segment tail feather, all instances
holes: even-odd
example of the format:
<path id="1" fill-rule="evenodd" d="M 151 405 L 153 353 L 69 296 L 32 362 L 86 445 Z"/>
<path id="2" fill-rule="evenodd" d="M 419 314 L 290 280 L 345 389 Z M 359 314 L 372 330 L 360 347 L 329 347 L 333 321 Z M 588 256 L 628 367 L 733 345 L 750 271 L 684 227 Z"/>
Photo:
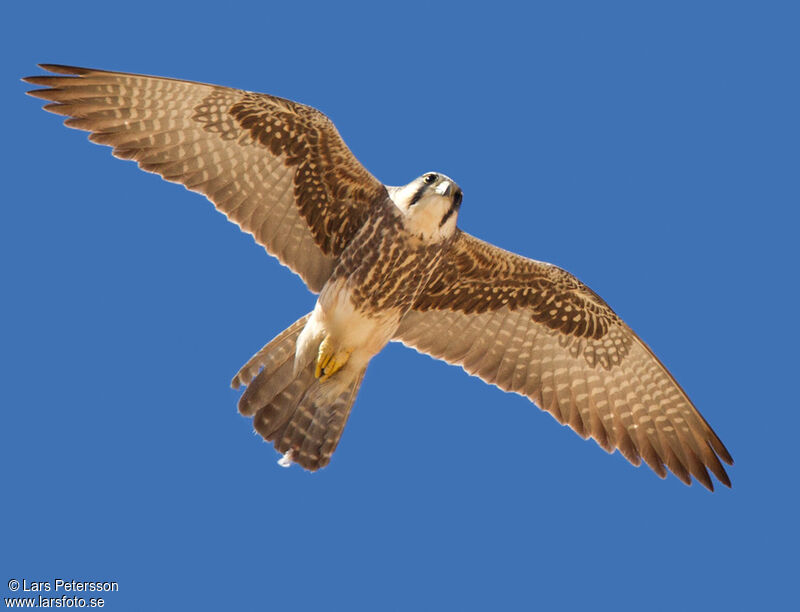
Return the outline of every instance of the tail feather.
<path id="1" fill-rule="evenodd" d="M 311 388 L 301 402 L 295 414 L 303 413 L 300 418 L 293 417 L 288 426 L 283 439 L 291 439 L 287 450 L 293 449 L 292 459 L 308 469 L 317 469 L 328 464 L 341 436 L 363 376 L 364 369 L 360 374 L 331 400 L 329 392 L 324 388 L 324 384 Z"/>
<path id="2" fill-rule="evenodd" d="M 321 383 L 314 375 L 314 359 L 309 357 L 308 363 L 295 364 L 295 349 L 297 338 L 308 320 L 308 315 L 299 320 L 261 349 L 240 371 L 233 380 L 233 386 L 248 385 L 239 402 L 239 411 L 246 416 L 254 415 L 253 423 L 256 431 L 268 441 L 272 441 L 277 451 L 288 455 L 292 460 L 311 472 L 327 465 L 337 446 L 362 380 L 365 368 L 357 372 L 345 367 L 330 379 Z"/>
<path id="3" fill-rule="evenodd" d="M 314 471 L 327 465 L 339 442 L 363 377 L 364 369 L 350 382 L 343 384 L 334 380 L 321 382 L 314 377 L 314 363 L 312 362 L 281 392 L 277 394 L 269 403 L 258 410 L 254 418 L 254 428 L 267 440 L 273 442 L 276 450 L 282 454 L 291 453 L 290 459 L 306 469 Z"/>
<path id="4" fill-rule="evenodd" d="M 307 441 L 323 439 L 317 451 L 326 466 L 336 448 L 340 439 L 365 373 L 363 368 L 347 390 L 339 398 L 339 403 L 335 404 L 324 420 L 320 418 L 316 419 L 312 425 L 317 424 L 319 428 L 311 431 Z M 304 444 L 301 450 L 301 458 L 304 451 L 310 455 L 314 449 L 311 444 Z"/>
<path id="5" fill-rule="evenodd" d="M 290 357 L 294 357 L 297 338 L 305 326 L 312 313 L 309 313 L 295 322 L 272 340 L 259 351 L 243 366 L 232 380 L 231 385 L 235 390 L 244 385 L 248 385 L 260 371 L 266 372 L 268 376 L 286 362 Z"/>
<path id="6" fill-rule="evenodd" d="M 299 398 L 304 390 L 313 382 L 313 370 L 310 378 L 300 375 L 296 375 L 294 371 L 294 355 L 290 355 L 277 369 L 263 370 L 249 384 L 239 400 L 238 408 L 240 413 L 245 416 L 252 416 L 261 409 L 268 406 L 281 394 L 287 395 L 284 402 Z"/>

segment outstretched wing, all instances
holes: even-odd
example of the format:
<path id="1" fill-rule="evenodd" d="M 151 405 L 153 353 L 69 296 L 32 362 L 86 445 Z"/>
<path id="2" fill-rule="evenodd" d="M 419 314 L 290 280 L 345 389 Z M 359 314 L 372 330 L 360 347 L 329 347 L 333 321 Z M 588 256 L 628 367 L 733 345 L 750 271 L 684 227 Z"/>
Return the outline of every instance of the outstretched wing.
<path id="1" fill-rule="evenodd" d="M 731 483 L 719 459 L 732 464 L 731 455 L 671 375 L 650 350 L 598 295 L 563 269 L 515 255 L 459 231 L 440 269 L 403 319 L 394 339 L 432 356 L 463 367 L 468 372 L 503 389 L 524 395 L 585 438 L 591 436 L 608 452 L 618 449 L 632 463 L 639 466 L 642 458 L 662 478 L 666 476 L 665 466 L 689 485 L 693 476 L 710 490 L 714 488 L 706 467 L 727 487 Z"/>
<path id="2" fill-rule="evenodd" d="M 43 108 L 68 117 L 66 126 L 91 131 L 90 140 L 112 146 L 116 157 L 135 160 L 143 170 L 160 174 L 165 180 L 181 183 L 189 189 L 206 195 L 216 207 L 292 270 L 300 275 L 312 291 L 319 292 L 332 271 L 334 262 L 374 207 L 388 204 L 387 190 L 353 156 L 328 118 L 315 109 L 274 96 L 186 81 L 55 65 L 41 65 L 45 69 L 63 76 L 31 76 L 24 81 L 46 87 L 28 93 L 52 102 Z"/>

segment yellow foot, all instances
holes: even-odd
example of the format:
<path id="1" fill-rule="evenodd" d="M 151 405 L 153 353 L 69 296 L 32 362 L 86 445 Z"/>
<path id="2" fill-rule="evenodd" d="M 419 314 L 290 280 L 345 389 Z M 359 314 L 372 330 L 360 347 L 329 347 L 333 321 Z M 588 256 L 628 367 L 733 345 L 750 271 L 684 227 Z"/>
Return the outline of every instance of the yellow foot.
<path id="1" fill-rule="evenodd" d="M 315 370 L 315 375 L 322 383 L 329 378 L 346 364 L 352 352 L 352 349 L 337 351 L 330 339 L 327 335 L 320 345 Z"/>

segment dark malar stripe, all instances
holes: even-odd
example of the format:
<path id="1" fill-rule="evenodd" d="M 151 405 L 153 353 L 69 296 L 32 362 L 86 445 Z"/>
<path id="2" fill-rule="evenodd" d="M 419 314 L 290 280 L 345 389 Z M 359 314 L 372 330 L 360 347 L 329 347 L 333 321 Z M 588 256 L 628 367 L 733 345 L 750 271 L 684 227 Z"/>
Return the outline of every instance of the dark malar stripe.
<path id="1" fill-rule="evenodd" d="M 442 227 L 447 221 L 458 209 L 460 205 L 454 200 L 447 211 L 443 216 L 438 227 Z"/>
<path id="2" fill-rule="evenodd" d="M 423 183 L 417 191 L 416 191 L 409 204 L 409 208 L 416 204 L 421 198 L 429 186 L 429 185 Z"/>

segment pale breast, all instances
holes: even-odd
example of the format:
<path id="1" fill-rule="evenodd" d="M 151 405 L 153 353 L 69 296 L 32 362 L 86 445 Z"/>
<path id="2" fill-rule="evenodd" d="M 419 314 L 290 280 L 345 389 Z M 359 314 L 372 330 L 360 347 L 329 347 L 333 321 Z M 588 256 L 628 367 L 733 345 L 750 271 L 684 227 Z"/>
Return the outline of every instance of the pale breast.
<path id="1" fill-rule="evenodd" d="M 339 346 L 357 350 L 362 349 L 370 357 L 380 351 L 391 338 L 396 330 L 403 312 L 396 308 L 376 310 L 358 302 L 347 279 L 342 278 L 328 282 L 319 299 L 319 305 L 322 317 L 322 323 L 326 331 Z"/>
<path id="2" fill-rule="evenodd" d="M 366 309 L 370 312 L 397 308 L 404 313 L 410 308 L 416 295 L 427 282 L 440 258 L 446 243 L 427 244 L 406 231 L 402 222 L 396 214 L 377 215 L 361 229 L 342 254 L 330 280 L 346 279 L 350 294 L 356 306 Z"/>
<path id="3" fill-rule="evenodd" d="M 323 311 L 325 326 L 329 333 L 348 346 L 353 347 L 364 346 L 376 353 L 392 338 L 401 318 L 410 308 L 416 296 L 428 281 L 443 251 L 443 244 L 428 245 L 406 232 L 401 221 L 394 215 L 377 215 L 360 230 L 342 254 L 331 277 L 320 295 L 319 304 Z"/>

